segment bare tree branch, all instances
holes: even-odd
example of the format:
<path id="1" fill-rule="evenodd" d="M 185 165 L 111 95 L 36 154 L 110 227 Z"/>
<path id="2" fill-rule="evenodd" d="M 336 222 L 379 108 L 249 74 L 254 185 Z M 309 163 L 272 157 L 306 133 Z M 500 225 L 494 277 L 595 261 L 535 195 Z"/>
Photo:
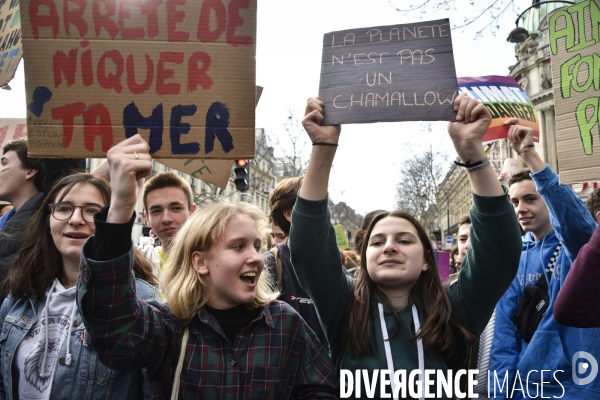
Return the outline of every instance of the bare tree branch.
<path id="1" fill-rule="evenodd" d="M 279 176 L 292 177 L 303 175 L 307 167 L 309 156 L 309 142 L 306 134 L 302 126 L 301 119 L 296 116 L 294 110 L 288 108 L 288 116 L 283 124 L 281 133 L 276 134 L 270 133 L 271 138 L 274 142 L 282 160 L 280 167 Z"/>
<path id="2" fill-rule="evenodd" d="M 515 4 L 515 0 L 485 0 L 481 9 L 482 2 L 477 2 L 470 0 L 467 4 L 462 0 L 458 4 L 458 0 L 424 0 L 417 4 L 412 4 L 406 7 L 404 0 L 388 0 L 388 3 L 397 11 L 402 13 L 406 16 L 417 11 L 422 19 L 427 15 L 441 11 L 459 10 L 458 6 L 460 3 L 460 12 L 465 16 L 461 24 L 454 24 L 452 29 L 460 29 L 464 32 L 466 28 L 478 22 L 482 22 L 484 26 L 478 25 L 478 29 L 475 34 L 475 39 L 482 37 L 487 29 L 494 37 L 500 29 L 500 20 L 505 13 L 510 10 L 514 11 L 515 15 L 519 14 L 519 7 Z M 396 4 L 402 4 L 397 7 Z"/>
<path id="3" fill-rule="evenodd" d="M 440 151 L 430 145 L 426 147 L 418 149 L 411 149 L 412 156 L 408 159 L 404 160 L 400 167 L 401 179 L 397 186 L 396 201 L 396 207 L 401 210 L 407 211 L 420 220 L 423 226 L 427 226 L 431 216 L 427 214 L 433 210 L 435 214 L 439 215 L 439 211 L 437 207 L 437 199 L 442 193 L 441 184 L 445 175 L 445 168 L 448 158 L 447 154 Z M 431 134 L 432 129 L 431 124 L 427 124 L 425 129 Z"/>

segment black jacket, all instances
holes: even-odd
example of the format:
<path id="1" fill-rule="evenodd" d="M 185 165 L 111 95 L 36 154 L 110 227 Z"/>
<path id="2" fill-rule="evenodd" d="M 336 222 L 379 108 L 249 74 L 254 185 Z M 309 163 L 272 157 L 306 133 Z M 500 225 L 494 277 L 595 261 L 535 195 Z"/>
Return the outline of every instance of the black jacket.
<path id="1" fill-rule="evenodd" d="M 309 295 L 300 284 L 291 264 L 290 255 L 290 251 L 286 241 L 277 245 L 278 257 L 281 261 L 282 271 L 281 293 L 278 299 L 287 303 L 293 307 L 304 319 L 317 336 L 325 349 L 328 349 L 328 343 L 313 302 Z M 263 254 L 263 257 L 266 270 L 271 274 L 273 283 L 277 283 L 276 261 L 272 252 L 268 251 Z"/>

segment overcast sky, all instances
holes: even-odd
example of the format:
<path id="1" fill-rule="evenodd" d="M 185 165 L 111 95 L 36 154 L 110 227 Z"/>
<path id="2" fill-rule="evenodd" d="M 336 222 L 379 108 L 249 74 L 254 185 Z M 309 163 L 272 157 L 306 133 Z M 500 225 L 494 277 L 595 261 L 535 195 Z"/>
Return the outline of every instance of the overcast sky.
<path id="1" fill-rule="evenodd" d="M 318 93 L 323 33 L 346 29 L 417 22 L 421 20 L 418 12 L 405 16 L 397 11 L 385 0 L 258 0 L 257 65 L 256 84 L 265 87 L 256 112 L 256 126 L 273 133 L 282 132 L 282 127 L 291 109 L 300 117 L 303 113 L 306 99 Z M 406 122 L 351 125 L 344 126 L 331 180 L 330 195 L 335 202 L 344 201 L 363 215 L 373 209 L 393 209 L 395 187 L 400 178 L 398 168 L 407 152 L 408 143 L 414 147 L 430 142 L 444 150 L 452 151 L 451 144 L 445 133 L 445 123 L 432 123 L 434 135 L 427 134 L 421 123 Z M 508 67 L 515 63 L 514 46 L 506 41 L 506 37 L 514 25 L 517 14 L 512 10 L 501 22 L 501 26 L 496 37 L 487 32 L 482 39 L 474 40 L 476 29 L 470 28 L 463 32 L 454 30 L 452 37 L 457 76 L 508 75 Z M 0 90 L 0 117 L 26 117 L 23 70 L 21 65 L 11 84 L 12 91 Z M 465 13 L 472 14 L 478 10 L 467 0 L 457 0 L 462 10 L 427 14 L 423 20 L 450 18 L 450 24 L 461 23 Z M 396 4 L 410 4 L 405 0 L 397 0 Z"/>

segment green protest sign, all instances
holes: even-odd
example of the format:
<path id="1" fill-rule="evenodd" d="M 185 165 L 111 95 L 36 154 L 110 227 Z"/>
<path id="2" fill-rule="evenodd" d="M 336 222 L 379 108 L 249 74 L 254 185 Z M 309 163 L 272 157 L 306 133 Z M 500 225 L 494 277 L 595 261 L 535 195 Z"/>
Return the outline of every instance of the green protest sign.
<path id="1" fill-rule="evenodd" d="M 337 244 L 340 249 L 346 250 L 350 249 L 350 246 L 345 234 L 343 227 L 340 223 L 339 225 L 334 226 L 336 237 Z"/>
<path id="2" fill-rule="evenodd" d="M 587 0 L 568 7 L 564 7 L 551 14 L 548 22 L 555 106 L 558 156 L 561 184 L 567 184 L 600 179 L 600 105 L 600 36 L 599 32 L 600 20 L 600 6 L 593 0 Z"/>

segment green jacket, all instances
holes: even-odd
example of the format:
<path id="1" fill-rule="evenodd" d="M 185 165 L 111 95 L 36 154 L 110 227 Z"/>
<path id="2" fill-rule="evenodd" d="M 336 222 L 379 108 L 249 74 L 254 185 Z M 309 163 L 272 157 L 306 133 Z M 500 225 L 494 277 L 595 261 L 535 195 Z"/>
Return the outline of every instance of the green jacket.
<path id="1" fill-rule="evenodd" d="M 518 268 L 521 251 L 521 238 L 519 226 L 513 208 L 506 195 L 495 197 L 484 197 L 473 194 L 473 206 L 471 210 L 471 247 L 465 259 L 457 282 L 446 289 L 451 301 L 454 321 L 478 336 L 489 320 L 497 302 L 511 284 Z M 300 282 L 312 298 L 329 341 L 333 342 L 343 321 L 349 296 L 354 280 L 338 268 L 341 263 L 333 226 L 331 225 L 327 200 L 309 201 L 298 197 L 293 211 L 290 243 L 292 263 Z M 398 312 L 401 325 L 399 334 L 390 339 L 394 370 L 406 370 L 407 378 L 413 369 L 418 369 L 418 358 L 417 345 L 411 341 L 415 333 L 411 305 Z M 369 326 L 373 354 L 355 359 L 346 353 L 341 357 L 341 370 L 368 370 L 370 377 L 373 370 L 387 369 L 383 339 L 378 311 L 373 309 Z M 449 370 L 446 361 L 438 354 L 425 350 L 425 369 Z M 385 320 L 390 337 L 395 330 L 395 319 L 391 311 L 385 307 Z M 458 339 L 455 349 L 464 361 L 468 350 L 468 342 Z M 420 315 L 421 326 L 425 325 L 426 316 Z M 367 397 L 364 386 L 360 395 Z M 375 397 L 381 394 L 378 386 Z M 434 393 L 435 385 L 429 390 Z"/>

